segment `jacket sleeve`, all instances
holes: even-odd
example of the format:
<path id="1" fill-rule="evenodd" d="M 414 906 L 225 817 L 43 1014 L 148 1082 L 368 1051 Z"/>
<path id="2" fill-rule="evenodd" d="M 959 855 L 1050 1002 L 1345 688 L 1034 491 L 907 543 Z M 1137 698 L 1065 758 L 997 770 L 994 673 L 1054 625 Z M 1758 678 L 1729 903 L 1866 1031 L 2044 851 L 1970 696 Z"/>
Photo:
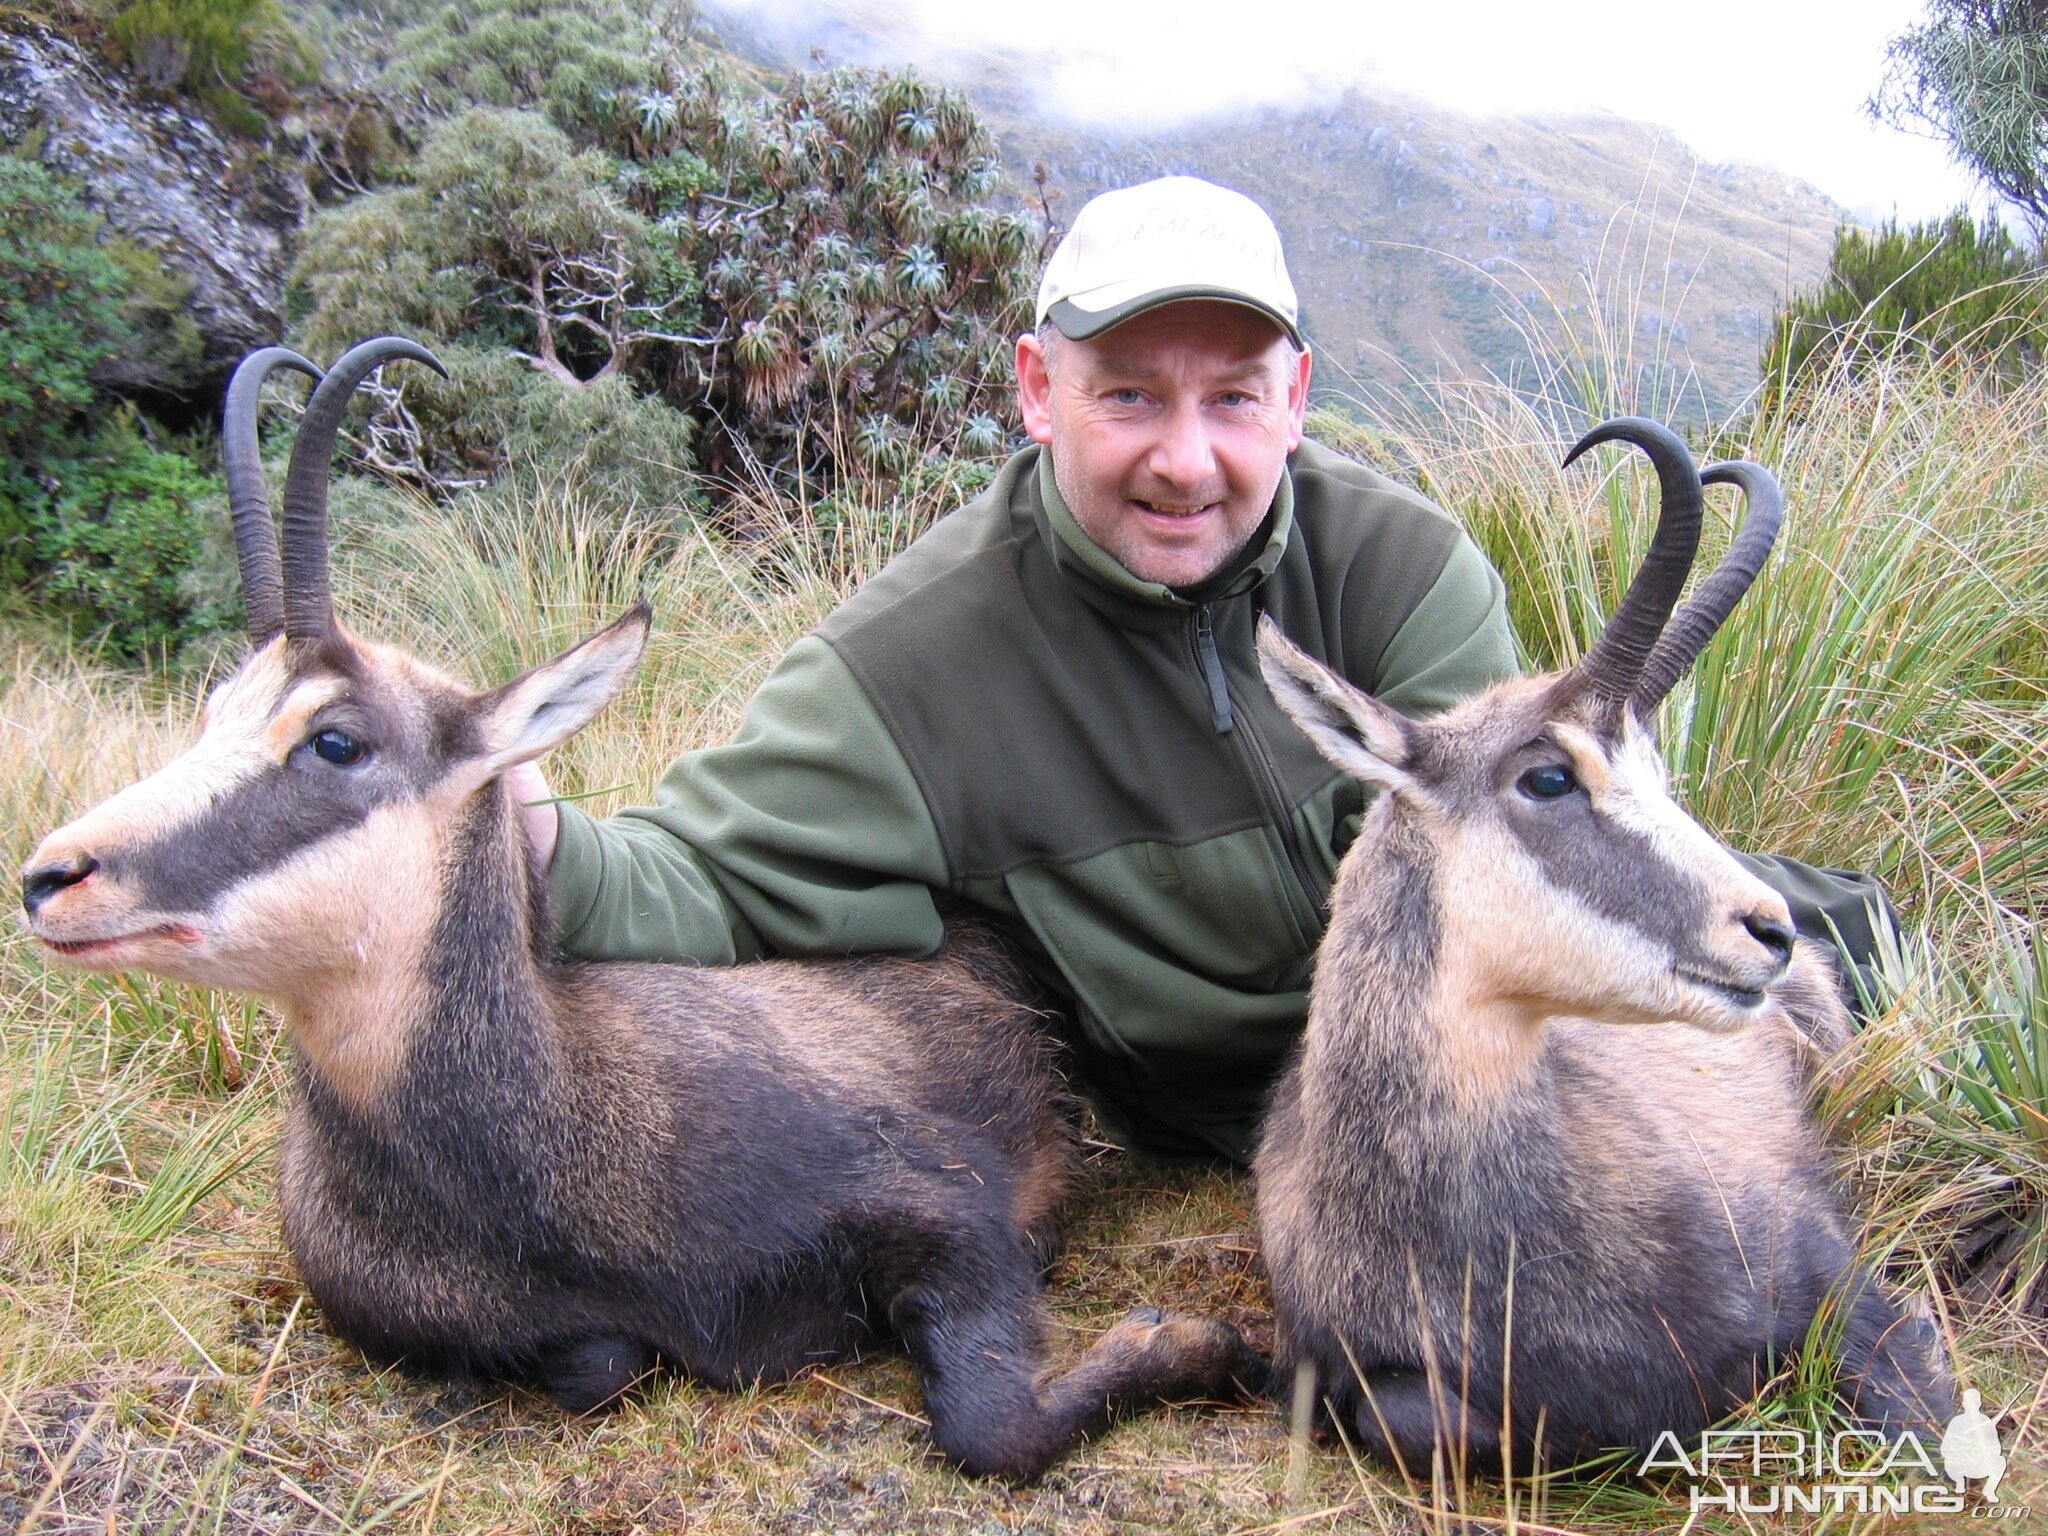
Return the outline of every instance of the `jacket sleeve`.
<path id="1" fill-rule="evenodd" d="M 1412 717 L 1435 713 L 1519 671 L 1516 646 L 1508 618 L 1504 582 L 1470 536 L 1461 534 L 1437 579 L 1388 643 L 1373 677 L 1356 680 L 1380 700 Z"/>
<path id="2" fill-rule="evenodd" d="M 550 885 L 563 951 L 586 959 L 640 959 L 722 964 L 771 954 L 813 955 L 879 951 L 930 953 L 944 937 L 932 890 L 949 884 L 945 860 L 923 795 L 865 692 L 830 645 L 810 636 L 796 643 L 750 702 L 739 731 L 729 744 L 684 754 L 661 780 L 652 803 L 598 821 L 565 803 Z"/>

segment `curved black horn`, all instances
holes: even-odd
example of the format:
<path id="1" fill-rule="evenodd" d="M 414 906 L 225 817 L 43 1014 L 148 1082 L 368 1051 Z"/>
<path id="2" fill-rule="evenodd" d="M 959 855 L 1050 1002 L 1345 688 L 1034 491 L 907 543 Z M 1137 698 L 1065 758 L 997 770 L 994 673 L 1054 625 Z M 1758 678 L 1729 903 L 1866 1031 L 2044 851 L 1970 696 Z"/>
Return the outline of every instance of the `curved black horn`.
<path id="1" fill-rule="evenodd" d="M 278 367 L 289 367 L 320 381 L 322 370 L 302 356 L 283 347 L 267 347 L 248 354 L 237 367 L 228 386 L 222 422 L 222 448 L 226 482 L 250 637 L 260 647 L 284 627 L 280 564 L 276 531 L 271 518 L 267 485 L 261 466 L 258 421 L 260 392 L 268 374 Z"/>
<path id="2" fill-rule="evenodd" d="M 335 362 L 309 400 L 290 461 L 284 492 L 282 543 L 285 629 L 288 638 L 315 638 L 329 631 L 332 622 L 326 516 L 330 463 L 342 418 L 352 392 L 368 374 L 388 360 L 407 359 L 423 362 L 446 378 L 448 372 L 434 355 L 411 340 L 384 336 L 360 343 Z"/>
<path id="3" fill-rule="evenodd" d="M 1744 520 L 1726 555 L 1666 626 L 1640 676 L 1631 701 L 1637 713 L 1646 719 L 1695 661 L 1760 573 L 1778 536 L 1785 502 L 1779 482 L 1769 470 L 1752 461 L 1736 460 L 1712 464 L 1700 473 L 1702 484 L 1735 484 L 1742 490 L 1745 506 Z"/>
<path id="4" fill-rule="evenodd" d="M 1656 467 L 1660 489 L 1659 522 L 1650 548 L 1614 614 L 1574 671 L 1573 677 L 1603 702 L 1602 729 L 1618 727 L 1626 703 L 1688 576 L 1699 542 L 1703 502 L 1702 485 L 1688 448 L 1670 429 L 1645 417 L 1622 417 L 1602 423 L 1583 436 L 1563 461 L 1566 468 L 1593 446 L 1606 441 L 1625 441 L 1641 449 Z"/>

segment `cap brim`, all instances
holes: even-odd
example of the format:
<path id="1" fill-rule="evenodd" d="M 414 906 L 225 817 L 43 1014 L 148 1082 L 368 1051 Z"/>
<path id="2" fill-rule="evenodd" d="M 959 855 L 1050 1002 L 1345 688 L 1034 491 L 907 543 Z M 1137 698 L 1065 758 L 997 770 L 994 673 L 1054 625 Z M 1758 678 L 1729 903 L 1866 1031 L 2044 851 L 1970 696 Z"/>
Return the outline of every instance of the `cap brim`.
<path id="1" fill-rule="evenodd" d="M 1046 318 L 1069 340 L 1087 340 L 1141 313 L 1168 304 L 1192 300 L 1213 300 L 1248 308 L 1275 322 L 1298 348 L 1307 345 L 1296 323 L 1270 306 L 1249 297 L 1239 291 L 1196 285 L 1155 290 L 1101 310 L 1083 309 L 1070 299 L 1058 300 L 1048 308 Z"/>

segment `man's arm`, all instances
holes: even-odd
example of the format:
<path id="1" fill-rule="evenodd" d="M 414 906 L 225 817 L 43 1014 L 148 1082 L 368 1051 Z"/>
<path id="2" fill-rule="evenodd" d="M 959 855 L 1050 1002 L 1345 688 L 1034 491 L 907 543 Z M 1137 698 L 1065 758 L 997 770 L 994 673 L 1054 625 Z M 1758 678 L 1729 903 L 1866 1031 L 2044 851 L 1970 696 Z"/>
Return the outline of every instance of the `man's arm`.
<path id="1" fill-rule="evenodd" d="M 1373 676 L 1354 680 L 1384 702 L 1410 716 L 1431 715 L 1520 671 L 1515 642 L 1508 619 L 1504 582 L 1469 535 L 1461 535 L 1438 577 L 1386 646 Z"/>
<path id="2" fill-rule="evenodd" d="M 731 743 L 686 754 L 665 775 L 650 806 L 629 809 L 601 822 L 564 803 L 550 885 L 564 952 L 589 959 L 651 959 L 718 964 L 769 954 L 840 954 L 878 950 L 928 954 L 942 941 L 942 924 L 931 893 L 949 882 L 945 860 L 922 794 L 863 690 L 831 647 L 812 636 L 795 643 L 752 701 Z"/>

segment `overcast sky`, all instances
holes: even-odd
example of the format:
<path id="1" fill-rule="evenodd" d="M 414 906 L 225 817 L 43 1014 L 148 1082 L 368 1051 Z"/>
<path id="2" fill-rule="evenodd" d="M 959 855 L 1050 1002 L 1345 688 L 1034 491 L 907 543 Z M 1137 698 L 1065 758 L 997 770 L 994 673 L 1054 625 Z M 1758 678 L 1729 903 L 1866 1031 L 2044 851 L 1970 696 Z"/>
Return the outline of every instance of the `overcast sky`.
<path id="1" fill-rule="evenodd" d="M 1699 6 L 1621 0 L 1092 0 L 709 0 L 708 10 L 738 10 L 779 24 L 796 37 L 826 8 L 897 34 L 891 52 L 942 77 L 948 52 L 999 49 L 1046 53 L 1044 97 L 1050 109 L 1083 121 L 1154 123 L 1252 105 L 1308 102 L 1357 84 L 1390 87 L 1475 114 L 1593 108 L 1669 126 L 1705 159 L 1774 165 L 1814 184 L 1860 217 L 1928 218 L 1981 195 L 1937 144 L 1872 124 L 1862 106 L 1881 79 L 1886 40 L 1921 14 L 1923 0 L 1718 0 Z"/>

